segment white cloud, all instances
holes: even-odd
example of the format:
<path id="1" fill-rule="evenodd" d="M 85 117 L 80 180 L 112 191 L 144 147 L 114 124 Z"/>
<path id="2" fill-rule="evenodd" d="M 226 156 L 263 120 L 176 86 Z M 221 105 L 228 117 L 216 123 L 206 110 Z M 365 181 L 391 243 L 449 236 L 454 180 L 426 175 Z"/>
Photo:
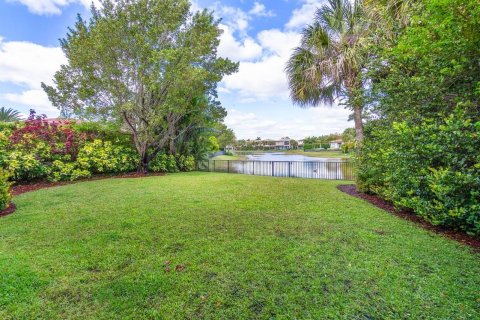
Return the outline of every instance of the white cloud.
<path id="1" fill-rule="evenodd" d="M 66 59 L 61 49 L 57 47 L 46 47 L 29 42 L 16 42 L 18 41 L 7 42 L 0 38 L 0 82 L 15 84 L 23 88 L 22 92 L 7 93 L 0 96 L 4 100 L 23 105 L 29 108 L 34 108 L 50 114 L 58 113 L 57 109 L 51 106 L 46 95 L 41 88 L 41 82 L 45 82 L 51 84 L 54 73 L 60 68 L 60 65 L 66 63 Z"/>
<path id="2" fill-rule="evenodd" d="M 292 51 L 295 47 L 299 45 L 301 36 L 299 33 L 290 31 L 284 32 L 277 29 L 272 29 L 266 30 L 260 32 L 257 36 L 259 40 L 262 47 L 279 56 L 288 59 Z"/>
<path id="3" fill-rule="evenodd" d="M 251 18 L 251 16 L 239 8 L 235 7 L 222 5 L 217 1 L 212 7 L 214 11 L 215 15 L 222 19 L 222 23 L 230 27 L 233 32 L 238 31 L 242 33 L 245 33 L 249 25 L 249 21 Z"/>
<path id="4" fill-rule="evenodd" d="M 258 34 L 259 45 L 264 49 L 264 53 L 262 57 L 256 61 L 251 61 L 241 62 L 238 72 L 225 78 L 221 85 L 227 90 L 238 93 L 242 99 L 255 99 L 266 100 L 272 98 L 288 99 L 289 92 L 288 88 L 286 75 L 284 69 L 287 61 L 293 48 L 298 45 L 300 34 L 293 32 L 283 32 L 277 29 L 273 29 L 263 31 Z"/>
<path id="5" fill-rule="evenodd" d="M 226 89 L 239 94 L 241 98 L 248 98 L 266 100 L 273 97 L 288 98 L 288 90 L 286 78 L 284 71 L 285 63 L 285 59 L 275 55 L 264 57 L 259 61 L 255 62 L 244 62 L 240 63 L 239 71 L 232 75 L 225 77 L 222 85 Z"/>
<path id="6" fill-rule="evenodd" d="M 234 130 L 238 139 L 254 139 L 258 136 L 263 138 L 276 139 L 284 136 L 288 136 L 295 139 L 301 139 L 308 136 L 315 136 L 337 132 L 341 132 L 345 129 L 353 126 L 353 124 L 347 121 L 350 111 L 344 109 L 339 107 L 322 107 L 307 109 L 289 109 L 295 107 L 287 107 L 284 112 L 291 113 L 291 118 L 283 120 L 259 116 L 252 112 L 242 112 L 236 109 L 230 109 L 225 120 L 226 125 Z"/>
<path id="7" fill-rule="evenodd" d="M 11 82 L 20 85 L 25 85 L 31 88 L 40 88 L 41 81 L 49 82 L 55 71 L 58 70 L 62 63 L 66 63 L 66 59 L 62 51 L 59 47 L 46 47 L 29 42 L 17 42 L 19 41 L 5 42 L 0 37 L 0 82 Z"/>
<path id="8" fill-rule="evenodd" d="M 262 53 L 262 47 L 253 39 L 247 36 L 242 39 L 243 40 L 238 40 L 234 37 L 232 29 L 228 26 L 224 25 L 220 25 L 220 28 L 224 31 L 220 38 L 220 44 L 218 48 L 218 52 L 220 56 L 224 57 L 229 58 L 234 61 L 247 61 L 259 57 Z"/>
<path id="9" fill-rule="evenodd" d="M 92 2 L 97 6 L 100 4 L 99 0 L 6 0 L 9 2 L 18 2 L 26 6 L 31 13 L 43 15 L 41 14 L 52 15 L 57 15 L 61 14 L 61 8 L 74 3 L 79 3 L 83 5 L 88 8 L 89 8 Z"/>
<path id="10" fill-rule="evenodd" d="M 35 109 L 38 113 L 46 113 L 58 112 L 58 110 L 52 106 L 45 92 L 41 89 L 30 89 L 32 90 L 27 90 L 20 93 L 8 93 L 1 96 L 2 98 L 6 100 L 17 104 L 21 104 L 29 108 Z"/>
<path id="11" fill-rule="evenodd" d="M 254 5 L 250 11 L 249 10 L 249 14 L 257 16 L 270 17 L 276 16 L 275 15 L 273 12 L 273 11 L 266 9 L 265 5 L 255 0 Z"/>
<path id="12" fill-rule="evenodd" d="M 312 23 L 313 19 L 318 8 L 325 3 L 325 0 L 304 0 L 302 6 L 299 8 L 294 10 L 290 19 L 285 26 L 289 29 L 295 29 L 303 27 L 308 24 Z"/>
<path id="13" fill-rule="evenodd" d="M 201 6 L 200 6 L 196 0 L 191 0 L 190 3 L 191 4 L 190 11 L 195 13 L 196 12 L 202 10 Z"/>

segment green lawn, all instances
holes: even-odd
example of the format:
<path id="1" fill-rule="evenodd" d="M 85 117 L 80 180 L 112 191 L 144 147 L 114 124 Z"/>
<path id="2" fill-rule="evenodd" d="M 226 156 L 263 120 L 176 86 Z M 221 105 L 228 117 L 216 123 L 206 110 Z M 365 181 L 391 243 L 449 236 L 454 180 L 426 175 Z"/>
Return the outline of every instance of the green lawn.
<path id="1" fill-rule="evenodd" d="M 294 150 L 289 150 L 285 153 L 290 154 L 298 154 L 310 157 L 327 158 L 340 158 L 347 159 L 352 157 L 354 152 L 346 154 L 340 151 L 335 150 L 315 151 L 308 151 L 306 152 L 300 149 L 296 149 Z"/>
<path id="2" fill-rule="evenodd" d="M 478 319 L 480 315 L 480 256 L 453 241 L 431 233 L 339 191 L 334 187 L 340 182 L 206 173 L 184 173 L 138 179 L 111 179 L 86 182 L 29 193 L 13 198 L 19 209 L 13 214 L 0 219 L 0 319 L 353 319 Z"/>
<path id="3" fill-rule="evenodd" d="M 240 156 L 221 155 L 211 158 L 211 160 L 244 160 L 245 158 L 244 156 Z"/>

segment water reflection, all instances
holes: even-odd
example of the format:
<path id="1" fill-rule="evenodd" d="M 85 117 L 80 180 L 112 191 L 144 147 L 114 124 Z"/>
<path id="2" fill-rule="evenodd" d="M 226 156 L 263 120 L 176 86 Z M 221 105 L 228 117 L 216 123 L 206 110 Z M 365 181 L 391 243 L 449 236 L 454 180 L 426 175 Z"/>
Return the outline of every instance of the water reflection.
<path id="1" fill-rule="evenodd" d="M 272 152 L 270 153 L 257 153 L 246 155 L 247 160 L 266 161 L 295 161 L 318 162 L 343 162 L 347 160 L 341 158 L 331 158 L 311 157 L 298 154 L 286 154 L 282 152 Z"/>
<path id="2" fill-rule="evenodd" d="M 208 166 L 208 171 L 236 173 L 265 176 L 311 178 L 335 180 L 354 180 L 354 163 L 342 160 L 334 159 L 317 158 L 315 161 L 269 161 L 265 160 L 261 161 L 251 160 L 210 160 Z"/>

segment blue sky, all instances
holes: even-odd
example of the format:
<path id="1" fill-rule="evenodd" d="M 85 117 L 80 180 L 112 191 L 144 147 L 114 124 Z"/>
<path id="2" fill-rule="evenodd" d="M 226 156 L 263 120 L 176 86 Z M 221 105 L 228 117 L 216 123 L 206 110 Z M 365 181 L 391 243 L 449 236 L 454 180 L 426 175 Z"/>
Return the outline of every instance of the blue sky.
<path id="1" fill-rule="evenodd" d="M 238 138 L 276 138 L 287 136 L 298 139 L 306 136 L 340 132 L 354 124 L 347 121 L 349 111 L 337 106 L 319 106 L 315 108 L 303 109 L 293 105 L 290 100 L 286 79 L 283 69 L 292 49 L 298 45 L 301 29 L 312 20 L 315 10 L 324 0 L 197 0 L 192 2 L 192 9 L 209 8 L 222 20 L 221 27 L 224 31 L 218 53 L 240 63 L 239 72 L 225 78 L 219 86 L 220 100 L 228 112 L 225 123 L 234 130 Z M 58 110 L 52 107 L 40 86 L 41 81 L 51 83 L 52 76 L 62 63 L 66 61 L 59 47 L 58 39 L 64 37 L 68 26 L 73 26 L 77 13 L 88 18 L 90 0 L 0 0 L 0 105 L 15 108 L 26 114 L 31 107 L 51 117 L 58 116 Z"/>

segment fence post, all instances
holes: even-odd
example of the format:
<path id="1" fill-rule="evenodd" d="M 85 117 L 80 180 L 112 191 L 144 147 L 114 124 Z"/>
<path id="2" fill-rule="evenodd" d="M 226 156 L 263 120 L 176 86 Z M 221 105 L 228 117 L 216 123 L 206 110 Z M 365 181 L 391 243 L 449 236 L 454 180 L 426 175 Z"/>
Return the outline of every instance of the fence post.
<path id="1" fill-rule="evenodd" d="M 291 162 L 288 162 L 288 177 L 291 177 Z"/>
<path id="2" fill-rule="evenodd" d="M 216 172 L 215 161 L 217 160 L 213 160 L 213 172 Z"/>
<path id="3" fill-rule="evenodd" d="M 272 162 L 272 176 L 274 176 L 274 164 L 275 164 L 273 160 Z"/>
<path id="4" fill-rule="evenodd" d="M 253 175 L 255 175 L 255 161 L 253 161 Z"/>
<path id="5" fill-rule="evenodd" d="M 230 173 L 230 160 L 227 160 L 227 173 Z"/>

